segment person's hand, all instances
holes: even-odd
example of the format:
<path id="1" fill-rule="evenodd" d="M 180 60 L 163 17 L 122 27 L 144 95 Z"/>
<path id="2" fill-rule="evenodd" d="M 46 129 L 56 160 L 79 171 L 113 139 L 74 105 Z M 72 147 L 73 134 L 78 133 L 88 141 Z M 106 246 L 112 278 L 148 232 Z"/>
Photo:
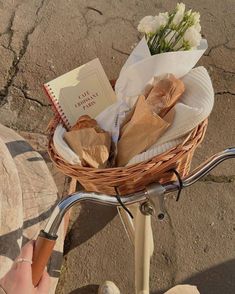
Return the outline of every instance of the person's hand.
<path id="1" fill-rule="evenodd" d="M 20 255 L 19 255 L 9 271 L 4 277 L 0 279 L 0 284 L 7 294 L 49 294 L 49 276 L 46 271 L 44 273 L 37 287 L 34 287 L 32 281 L 32 271 L 30 262 L 32 259 L 33 255 L 34 241 L 31 241 L 25 245 L 21 250 Z M 23 262 L 16 262 L 21 258 L 27 260 Z"/>

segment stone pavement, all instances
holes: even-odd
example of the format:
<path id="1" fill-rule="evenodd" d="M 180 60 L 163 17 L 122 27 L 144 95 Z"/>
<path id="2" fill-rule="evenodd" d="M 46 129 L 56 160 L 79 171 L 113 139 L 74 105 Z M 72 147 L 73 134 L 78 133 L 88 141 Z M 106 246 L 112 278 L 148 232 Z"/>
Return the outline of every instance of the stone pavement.
<path id="1" fill-rule="evenodd" d="M 121 1 L 89 0 L 5 0 L 0 3 L 0 122 L 19 131 L 37 133 L 39 137 L 43 136 L 46 127 L 52 115 L 42 84 L 98 56 L 109 78 L 116 78 L 125 60 L 140 37 L 136 29 L 138 22 L 143 16 L 167 10 L 175 6 L 177 1 L 169 0 L 150 0 L 146 1 L 132 0 Z M 163 224 L 153 219 L 155 235 L 155 252 L 152 262 L 151 287 L 153 293 L 159 293 L 176 283 L 189 282 L 198 285 L 202 293 L 212 294 L 227 293 L 235 293 L 235 255 L 234 251 L 235 233 L 235 211 L 234 188 L 235 171 L 233 162 L 226 162 L 194 187 L 184 191 L 180 202 L 168 201 L 167 206 L 169 216 Z M 73 223 L 65 245 L 66 253 L 57 294 L 96 293 L 98 284 L 107 279 L 115 280 L 123 294 L 133 294 L 133 252 L 115 211 L 109 208 L 90 205 L 86 205 L 74 211 Z M 209 44 L 209 48 L 199 63 L 207 68 L 212 79 L 215 91 L 215 107 L 210 117 L 208 130 L 204 142 L 195 155 L 194 166 L 210 155 L 227 147 L 235 145 L 235 77 L 235 44 L 234 40 L 235 28 L 234 18 L 235 8 L 234 0 L 185 0 L 186 6 L 200 11 L 202 31 Z"/>

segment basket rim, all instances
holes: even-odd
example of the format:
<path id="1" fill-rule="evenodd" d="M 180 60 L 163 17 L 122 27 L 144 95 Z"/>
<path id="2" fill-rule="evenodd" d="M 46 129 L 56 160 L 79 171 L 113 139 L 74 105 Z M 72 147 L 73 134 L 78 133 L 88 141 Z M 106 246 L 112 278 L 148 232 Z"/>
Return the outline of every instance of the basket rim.
<path id="1" fill-rule="evenodd" d="M 203 140 L 205 132 L 202 132 L 202 135 L 197 142 L 193 142 L 193 140 L 197 135 L 200 131 L 202 129 L 206 128 L 208 123 L 208 117 L 198 125 L 191 131 L 183 142 L 176 146 L 169 149 L 162 153 L 156 155 L 151 158 L 141 162 L 128 165 L 129 166 L 117 167 L 112 167 L 99 169 L 91 167 L 84 167 L 80 165 L 76 164 L 71 164 L 65 161 L 57 152 L 54 146 L 53 142 L 53 138 L 54 132 L 57 126 L 61 120 L 54 118 L 49 130 L 48 153 L 53 163 L 62 168 L 60 164 L 55 159 L 55 157 L 65 165 L 69 168 L 77 172 L 82 171 L 92 172 L 94 174 L 99 174 L 111 172 L 117 172 L 115 173 L 133 170 L 139 167 L 143 166 L 150 164 L 156 164 L 156 160 L 163 161 L 168 161 L 166 160 L 160 159 L 164 157 L 164 156 L 172 154 L 172 158 L 177 156 L 180 151 L 186 149 L 190 150 L 195 147 Z M 176 151 L 174 155 L 174 150 Z M 188 146 L 188 148 L 184 147 Z"/>

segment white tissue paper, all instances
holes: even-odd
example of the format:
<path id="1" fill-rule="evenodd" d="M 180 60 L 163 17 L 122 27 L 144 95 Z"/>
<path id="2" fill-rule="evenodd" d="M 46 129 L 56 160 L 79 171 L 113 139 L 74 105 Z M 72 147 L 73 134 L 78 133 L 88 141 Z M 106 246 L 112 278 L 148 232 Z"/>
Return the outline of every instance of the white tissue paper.
<path id="1" fill-rule="evenodd" d="M 120 74 L 115 86 L 115 91 L 118 99 L 123 99 L 123 97 L 127 97 L 136 96 L 140 94 L 143 90 L 145 86 L 154 76 L 158 76 L 164 74 L 170 73 L 174 74 L 176 78 L 180 78 L 187 74 L 196 64 L 207 48 L 208 47 L 206 39 L 202 39 L 199 47 L 195 50 L 182 51 L 170 52 L 160 53 L 162 54 L 151 55 L 144 36 L 137 46 L 133 51 L 121 70 Z"/>
<path id="2" fill-rule="evenodd" d="M 53 143 L 56 150 L 59 155 L 66 161 L 71 164 L 77 164 L 81 165 L 81 162 L 79 156 L 75 153 L 73 151 L 68 145 L 65 141 L 63 137 L 66 130 L 61 124 L 58 124 L 58 125 L 55 130 L 53 137 Z"/>

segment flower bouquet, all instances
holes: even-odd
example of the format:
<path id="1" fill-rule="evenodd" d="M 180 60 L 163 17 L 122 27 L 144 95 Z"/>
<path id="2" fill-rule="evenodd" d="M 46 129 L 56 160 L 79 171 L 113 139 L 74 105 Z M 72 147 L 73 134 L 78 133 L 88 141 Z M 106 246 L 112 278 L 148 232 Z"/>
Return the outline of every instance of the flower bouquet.
<path id="1" fill-rule="evenodd" d="M 140 32 L 145 34 L 145 38 L 147 42 L 151 55 L 163 53 L 163 52 L 193 50 L 197 48 L 200 44 L 201 38 L 200 14 L 197 12 L 191 12 L 193 10 L 185 11 L 185 4 L 181 3 L 178 3 L 174 11 L 170 13 L 166 12 L 164 13 L 160 13 L 156 16 L 147 16 L 142 19 L 138 25 L 138 29 Z"/>

